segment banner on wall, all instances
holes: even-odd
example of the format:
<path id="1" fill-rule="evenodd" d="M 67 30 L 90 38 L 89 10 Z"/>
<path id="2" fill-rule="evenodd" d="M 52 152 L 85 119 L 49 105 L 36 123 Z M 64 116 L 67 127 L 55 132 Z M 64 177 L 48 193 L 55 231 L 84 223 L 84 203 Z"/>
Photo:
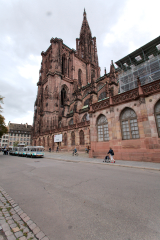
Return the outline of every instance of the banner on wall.
<path id="1" fill-rule="evenodd" d="M 54 142 L 62 142 L 62 134 L 58 134 L 60 135 L 54 135 Z"/>

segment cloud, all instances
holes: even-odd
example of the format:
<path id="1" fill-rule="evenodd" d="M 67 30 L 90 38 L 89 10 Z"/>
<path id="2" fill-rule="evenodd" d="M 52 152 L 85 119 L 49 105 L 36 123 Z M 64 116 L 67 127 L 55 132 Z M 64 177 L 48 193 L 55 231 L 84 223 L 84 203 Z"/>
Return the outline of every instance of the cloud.
<path id="1" fill-rule="evenodd" d="M 15 122 L 27 122 L 32 124 L 33 119 L 32 115 L 37 92 L 37 88 L 36 84 L 38 80 L 41 61 L 41 52 L 46 50 L 49 46 L 51 37 L 57 37 L 63 39 L 64 44 L 72 48 L 76 48 L 76 39 L 79 35 L 83 17 L 84 6 L 87 13 L 87 17 L 92 33 L 97 39 L 97 47 L 99 60 L 99 64 L 102 70 L 101 76 L 104 74 L 104 66 L 109 72 L 110 60 L 116 61 L 159 35 L 159 30 L 157 26 L 159 21 L 159 10 L 160 4 L 158 0 L 152 0 L 152 2 L 141 0 L 123 0 L 119 1 L 115 0 L 110 1 L 98 0 L 93 1 L 89 0 L 67 0 L 69 1 L 61 0 L 57 1 L 49 0 L 29 0 L 25 1 L 17 0 L 0 0 L 1 8 L 1 12 L 0 19 L 1 23 L 0 28 L 0 52 L 1 60 L 0 65 L 1 69 L 0 82 L 0 94 L 5 97 L 3 108 L 3 113 L 7 123 L 8 121 Z"/>
<path id="2" fill-rule="evenodd" d="M 159 36 L 159 30 L 157 27 L 158 16 L 160 4 L 159 0 L 153 0 L 152 2 L 143 0 L 139 1 L 140 0 L 129 0 L 124 7 L 120 17 L 115 20 L 117 20 L 115 24 L 111 26 L 109 30 L 106 34 L 104 38 L 103 45 L 105 49 L 109 49 L 109 52 L 112 48 L 112 55 L 116 61 L 140 47 L 155 38 Z M 119 47 L 119 51 L 117 51 L 117 46 Z"/>

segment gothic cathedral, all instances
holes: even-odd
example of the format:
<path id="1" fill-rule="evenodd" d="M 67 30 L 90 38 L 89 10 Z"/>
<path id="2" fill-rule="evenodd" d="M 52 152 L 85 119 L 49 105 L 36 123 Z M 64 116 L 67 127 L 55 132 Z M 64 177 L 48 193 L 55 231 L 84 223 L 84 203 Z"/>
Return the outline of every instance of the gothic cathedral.
<path id="1" fill-rule="evenodd" d="M 44 52 L 41 53 L 42 59 L 39 75 L 37 98 L 36 98 L 34 110 L 33 135 L 33 145 L 44 146 L 46 151 L 50 148 L 54 151 L 59 144 L 60 149 L 67 150 L 71 150 L 76 146 L 78 150 L 82 151 L 89 146 L 90 150 L 89 157 L 104 157 L 111 146 L 114 150 L 116 159 L 130 160 L 159 161 L 160 147 L 160 61 L 160 37 L 153 40 L 122 59 L 116 62 L 117 69 L 111 60 L 110 72 L 100 77 L 100 70 L 97 53 L 96 38 L 93 37 L 88 23 L 85 10 L 84 9 L 82 25 L 79 38 L 76 39 L 76 50 L 70 48 L 64 44 L 62 39 L 56 38 L 51 39 L 49 48 Z M 62 135 L 62 141 L 54 142 L 54 135 Z"/>

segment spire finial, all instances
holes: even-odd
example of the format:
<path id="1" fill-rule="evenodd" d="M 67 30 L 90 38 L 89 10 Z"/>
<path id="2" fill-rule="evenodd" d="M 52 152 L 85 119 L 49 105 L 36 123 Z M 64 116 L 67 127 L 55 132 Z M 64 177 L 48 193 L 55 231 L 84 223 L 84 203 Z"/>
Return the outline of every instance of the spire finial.
<path id="1" fill-rule="evenodd" d="M 84 7 L 84 11 L 83 15 L 86 15 L 86 12 Z"/>

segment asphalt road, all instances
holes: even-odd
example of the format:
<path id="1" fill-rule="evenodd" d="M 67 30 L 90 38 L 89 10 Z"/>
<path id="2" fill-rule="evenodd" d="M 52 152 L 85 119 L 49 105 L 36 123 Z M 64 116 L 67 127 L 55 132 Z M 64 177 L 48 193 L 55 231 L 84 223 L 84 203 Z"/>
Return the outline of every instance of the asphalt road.
<path id="1" fill-rule="evenodd" d="M 156 171 L 105 165 L 79 162 L 62 161 L 51 159 L 31 159 L 19 157 L 5 156 L 0 153 L 0 185 L 30 217 L 42 230 L 51 240 L 133 240 L 160 240 L 160 172 Z"/>

